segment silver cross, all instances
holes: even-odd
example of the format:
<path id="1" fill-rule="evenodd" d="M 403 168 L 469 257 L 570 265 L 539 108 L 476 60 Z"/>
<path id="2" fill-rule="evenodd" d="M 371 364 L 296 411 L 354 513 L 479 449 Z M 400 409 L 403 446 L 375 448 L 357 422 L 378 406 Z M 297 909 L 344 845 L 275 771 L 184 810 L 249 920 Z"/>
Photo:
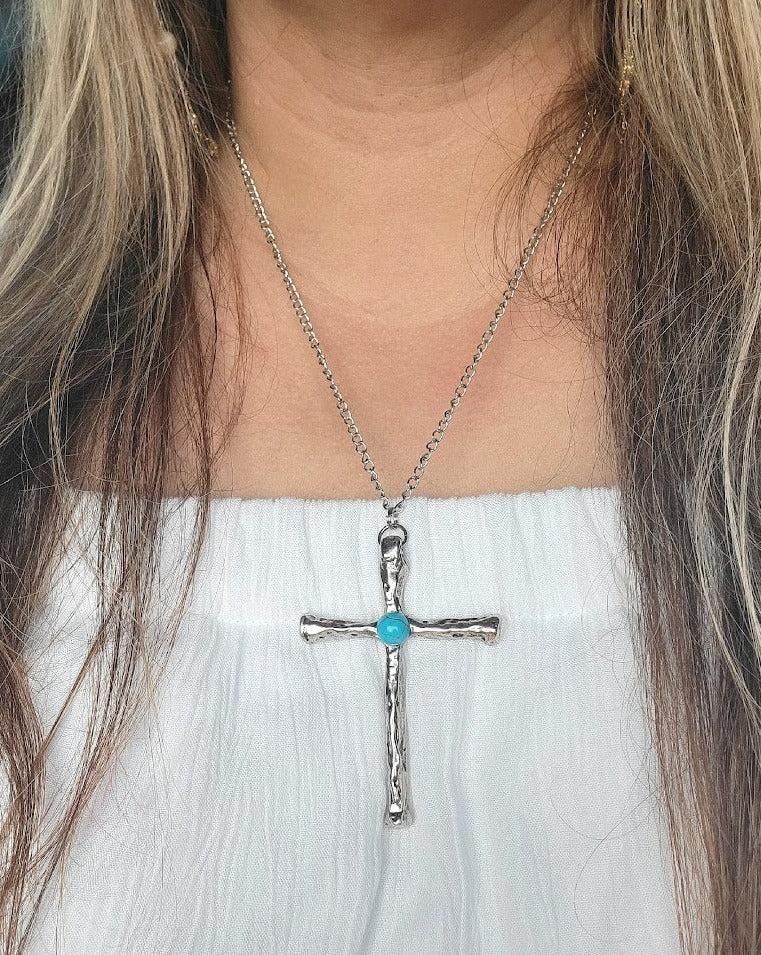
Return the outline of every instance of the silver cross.
<path id="1" fill-rule="evenodd" d="M 408 533 L 397 521 L 383 527 L 378 536 L 380 547 L 380 573 L 386 609 L 385 613 L 375 622 L 361 623 L 304 615 L 299 622 L 302 638 L 311 643 L 330 638 L 359 637 L 379 637 L 386 645 L 386 733 L 388 764 L 386 809 L 384 819 L 386 825 L 395 827 L 411 823 L 414 817 L 408 800 L 406 726 L 404 707 L 404 673 L 402 665 L 401 645 L 408 636 L 439 638 L 477 638 L 491 645 L 497 640 L 499 624 L 498 616 L 428 621 L 418 620 L 405 616 L 401 605 L 402 591 L 407 568 L 403 552 Z"/>

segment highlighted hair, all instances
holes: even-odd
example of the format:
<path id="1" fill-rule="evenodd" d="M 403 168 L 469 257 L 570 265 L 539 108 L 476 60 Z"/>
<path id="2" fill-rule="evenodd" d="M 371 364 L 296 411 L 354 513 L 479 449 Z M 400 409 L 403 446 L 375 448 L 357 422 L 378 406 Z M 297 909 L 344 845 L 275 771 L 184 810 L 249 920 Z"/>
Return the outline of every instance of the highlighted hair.
<path id="1" fill-rule="evenodd" d="M 205 134 L 221 140 L 227 71 L 223 0 L 163 0 L 160 13 L 180 41 L 174 54 L 161 44 L 155 7 L 140 0 L 26 0 L 21 5 L 20 42 L 0 99 L 0 554 L 0 758 L 8 796 L 0 830 L 0 935 L 3 955 L 22 954 L 43 892 L 62 865 L 83 808 L 154 690 L 174 639 L 205 528 L 215 462 L 229 422 L 212 418 L 209 380 L 215 349 L 194 311 L 190 280 L 204 270 L 197 223 L 216 208 L 209 158 L 189 122 L 180 77 Z M 599 112 L 551 226 L 558 243 L 574 253 L 557 256 L 566 314 L 604 347 L 607 420 L 640 602 L 635 641 L 659 761 L 663 803 L 673 854 L 683 950 L 691 955 L 758 955 L 761 944 L 761 483 L 758 439 L 761 407 L 761 8 L 755 0 L 577 0 L 578 10 L 595 16 L 596 50 L 580 60 L 574 86 L 561 88 L 512 180 L 528 187 L 550 151 L 563 159 L 592 102 Z M 30 686 L 24 645 L 70 521 L 71 484 L 106 490 L 99 537 L 100 615 L 78 683 L 90 678 L 96 687 L 77 778 L 56 819 L 43 814 L 46 754 L 57 724 L 43 731 Z M 144 597 L 155 575 L 160 499 L 182 469 L 185 492 L 202 499 L 177 610 L 160 635 L 146 627 Z M 627 97 L 626 135 L 619 139 L 619 81 L 626 48 L 635 64 Z M 502 216 L 496 217 L 495 240 L 500 249 Z M 603 303 L 591 299 L 594 287 L 605 289 Z"/>

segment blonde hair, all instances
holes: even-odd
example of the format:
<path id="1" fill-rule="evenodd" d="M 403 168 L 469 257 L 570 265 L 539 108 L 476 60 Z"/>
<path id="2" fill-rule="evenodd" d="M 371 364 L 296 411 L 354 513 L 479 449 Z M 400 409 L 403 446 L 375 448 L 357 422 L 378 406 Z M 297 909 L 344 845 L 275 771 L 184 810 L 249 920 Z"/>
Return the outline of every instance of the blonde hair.
<path id="1" fill-rule="evenodd" d="M 185 433 L 195 453 L 184 490 L 207 502 L 220 440 L 209 409 L 209 370 L 215 346 L 203 335 L 190 292 L 200 212 L 213 198 L 208 155 L 189 122 L 181 77 L 205 134 L 221 139 L 227 68 L 223 0 L 164 0 L 160 12 L 180 41 L 175 60 L 158 41 L 156 9 L 142 0 L 27 0 L 22 7 L 20 59 L 7 84 L 7 102 L 19 104 L 4 117 L 0 140 L 12 146 L 3 171 L 0 236 L 0 750 L 10 798 L 0 833 L 0 924 L 4 955 L 22 954 L 43 891 L 64 858 L 83 808 L 155 686 L 174 639 L 206 524 L 207 507 L 201 507 L 177 611 L 159 638 L 145 626 L 143 597 L 154 577 L 159 501 L 177 464 L 167 422 Z M 761 485 L 757 442 L 761 379 L 761 254 L 761 7 L 753 0 L 595 0 L 597 56 L 579 65 L 578 82 L 559 91 L 518 171 L 527 186 L 550 148 L 563 157 L 592 103 L 598 115 L 553 223 L 557 242 L 579 249 L 605 288 L 604 316 L 591 323 L 599 308 L 578 274 L 557 276 L 567 293 L 566 310 L 604 344 L 608 418 L 641 611 L 635 640 L 659 760 L 684 952 L 747 955 L 761 951 L 761 720 Z M 42 813 L 46 751 L 55 727 L 43 734 L 26 670 L 24 646 L 70 516 L 67 487 L 85 482 L 114 493 L 115 513 L 100 520 L 101 614 L 83 671 L 99 681 L 79 773 L 64 812 L 53 822 Z M 635 64 L 627 99 L 627 134 L 619 139 L 619 84 L 625 48 Z"/>

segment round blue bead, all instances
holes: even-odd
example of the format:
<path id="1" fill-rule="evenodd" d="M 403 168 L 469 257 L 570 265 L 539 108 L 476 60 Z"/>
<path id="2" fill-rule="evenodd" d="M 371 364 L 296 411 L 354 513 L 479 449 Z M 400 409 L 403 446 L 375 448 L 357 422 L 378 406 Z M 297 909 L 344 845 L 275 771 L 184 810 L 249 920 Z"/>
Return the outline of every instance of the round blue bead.
<path id="1" fill-rule="evenodd" d="M 376 627 L 377 633 L 381 640 L 388 645 L 395 646 L 401 644 L 411 633 L 409 621 L 403 613 L 399 612 L 390 612 L 383 615 L 379 620 Z"/>

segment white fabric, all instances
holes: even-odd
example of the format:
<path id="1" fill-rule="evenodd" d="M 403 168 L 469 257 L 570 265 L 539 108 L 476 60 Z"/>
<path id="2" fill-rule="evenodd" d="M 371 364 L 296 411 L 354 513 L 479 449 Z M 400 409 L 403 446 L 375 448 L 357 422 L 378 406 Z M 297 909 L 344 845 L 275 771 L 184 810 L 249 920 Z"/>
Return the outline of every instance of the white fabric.
<path id="1" fill-rule="evenodd" d="M 87 810 L 76 838 L 61 892 L 51 891 L 33 937 L 30 955 L 249 955 L 644 955 L 676 955 L 678 947 L 665 824 L 658 815 L 657 776 L 632 649 L 634 604 L 615 488 L 568 488 L 546 492 L 437 499 L 411 498 L 402 515 L 409 534 L 405 608 L 420 618 L 501 614 L 501 642 L 410 640 L 404 645 L 412 827 L 391 831 L 381 823 L 385 801 L 384 648 L 377 640 L 349 640 L 307 645 L 298 634 L 301 613 L 370 620 L 382 611 L 377 536 L 384 515 L 378 501 L 216 500 L 193 595 L 153 713 L 145 718 Z M 73 552 L 62 565 L 37 632 L 47 638 L 51 624 L 60 630 L 52 650 L 33 657 L 35 689 L 46 721 L 51 721 L 91 638 L 95 596 L 86 562 Z M 85 696 L 64 724 L 52 753 L 50 792 L 66 777 L 83 727 Z M 179 551 L 194 503 L 168 500 L 164 541 L 167 560 Z M 84 518 L 96 498 L 81 493 Z"/>

